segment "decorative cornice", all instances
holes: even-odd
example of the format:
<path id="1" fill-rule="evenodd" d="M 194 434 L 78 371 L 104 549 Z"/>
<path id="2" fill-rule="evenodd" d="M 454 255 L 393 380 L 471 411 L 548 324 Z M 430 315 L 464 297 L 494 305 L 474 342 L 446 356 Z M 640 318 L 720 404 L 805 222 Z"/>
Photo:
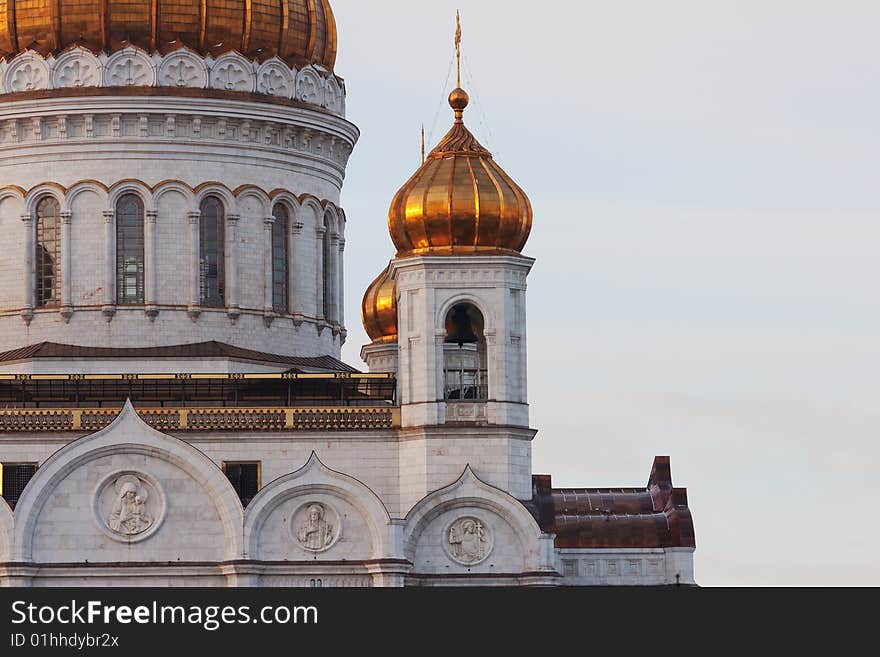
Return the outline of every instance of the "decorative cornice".
<path id="1" fill-rule="evenodd" d="M 0 61 L 0 100 L 49 91 L 79 95 L 89 95 L 103 91 L 160 90 L 165 93 L 185 91 L 207 94 L 214 92 L 256 97 L 262 101 L 288 103 L 326 111 L 338 116 L 345 116 L 345 87 L 341 80 L 324 69 L 311 65 L 296 69 L 275 56 L 261 63 L 232 50 L 216 58 L 203 56 L 185 47 L 163 54 L 157 52 L 149 53 L 133 46 L 129 46 L 108 56 L 104 53 L 94 54 L 86 48 L 76 46 L 59 55 L 45 57 L 32 50 L 24 51 L 8 61 Z"/>

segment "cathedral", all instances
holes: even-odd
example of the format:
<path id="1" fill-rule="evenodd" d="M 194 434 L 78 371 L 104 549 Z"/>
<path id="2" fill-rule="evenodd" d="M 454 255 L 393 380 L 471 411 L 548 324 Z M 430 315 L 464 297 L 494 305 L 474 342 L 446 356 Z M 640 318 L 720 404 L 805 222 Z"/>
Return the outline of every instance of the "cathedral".
<path id="1" fill-rule="evenodd" d="M 525 253 L 534 218 L 530 199 L 465 126 L 469 96 L 459 83 L 449 97 L 451 129 L 389 203 L 388 228 L 396 253 L 372 284 L 365 280 L 361 319 L 372 341 L 361 349 L 367 372 L 340 361 L 346 330 L 343 280 L 347 217 L 339 202 L 347 165 L 360 133 L 346 118 L 346 83 L 334 72 L 338 35 L 329 0 L 0 0 L 0 392 L 0 586 L 426 587 L 431 586 L 584 586 L 693 584 L 694 529 L 685 489 L 673 487 L 669 457 L 656 457 L 645 486 L 614 488 L 556 488 L 550 476 L 533 473 L 527 383 L 527 282 L 533 262 Z"/>

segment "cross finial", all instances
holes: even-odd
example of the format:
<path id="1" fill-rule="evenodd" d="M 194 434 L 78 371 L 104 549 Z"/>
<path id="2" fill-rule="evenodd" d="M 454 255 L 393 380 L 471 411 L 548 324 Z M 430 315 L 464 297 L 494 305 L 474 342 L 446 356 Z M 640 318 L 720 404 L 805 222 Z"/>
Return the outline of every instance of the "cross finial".
<path id="1" fill-rule="evenodd" d="M 462 33 L 460 17 L 460 11 L 456 10 L 456 25 L 455 42 L 457 66 L 457 87 L 461 89 L 461 45 Z"/>

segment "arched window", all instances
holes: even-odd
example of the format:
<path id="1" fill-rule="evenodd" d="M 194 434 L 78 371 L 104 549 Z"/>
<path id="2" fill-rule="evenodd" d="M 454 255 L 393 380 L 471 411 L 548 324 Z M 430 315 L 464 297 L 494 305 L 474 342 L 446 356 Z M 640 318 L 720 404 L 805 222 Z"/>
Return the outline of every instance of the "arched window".
<path id="1" fill-rule="evenodd" d="M 484 330 L 484 319 L 482 313 L 471 304 L 463 303 L 454 306 L 446 316 L 446 336 L 444 346 L 445 399 L 449 401 L 484 401 L 488 399 L 487 351 Z"/>
<path id="2" fill-rule="evenodd" d="M 144 204 L 140 197 L 134 194 L 125 194 L 118 199 L 116 206 L 116 219 L 117 303 L 121 305 L 144 305 Z"/>
<path id="3" fill-rule="evenodd" d="M 208 307 L 223 307 L 225 303 L 225 219 L 224 206 L 218 198 L 209 195 L 202 202 L 200 208 L 200 289 L 201 305 Z"/>
<path id="4" fill-rule="evenodd" d="M 323 286 L 322 316 L 326 319 L 331 319 L 332 295 L 332 278 L 331 274 L 333 262 L 332 255 L 332 247 L 331 224 L 329 216 L 325 215 L 324 222 L 323 249 L 323 256 L 322 261 L 323 269 L 322 274 Z"/>
<path id="5" fill-rule="evenodd" d="M 39 201 L 36 209 L 35 274 L 35 301 L 37 307 L 48 307 L 60 305 L 60 278 L 61 226 L 60 205 L 54 197 L 46 197 Z"/>
<path id="6" fill-rule="evenodd" d="M 273 210 L 274 222 L 272 236 L 272 270 L 273 292 L 273 308 L 276 313 L 287 314 L 289 310 L 288 276 L 289 272 L 289 240 L 288 236 L 289 218 L 287 209 L 279 203 Z"/>

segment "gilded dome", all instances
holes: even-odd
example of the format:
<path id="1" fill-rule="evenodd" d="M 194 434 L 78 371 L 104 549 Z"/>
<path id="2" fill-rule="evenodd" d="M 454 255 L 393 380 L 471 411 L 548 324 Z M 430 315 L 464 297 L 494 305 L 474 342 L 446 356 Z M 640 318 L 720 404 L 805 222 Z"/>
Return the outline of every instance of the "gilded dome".
<path id="1" fill-rule="evenodd" d="M 277 55 L 292 65 L 319 64 L 332 71 L 335 62 L 337 42 L 335 20 L 328 0 L 0 0 L 0 57 L 13 55 L 31 49 L 45 55 L 60 52 L 73 45 L 81 45 L 95 52 L 113 52 L 131 44 L 149 51 L 168 52 L 184 45 L 205 55 L 217 56 L 233 50 L 262 61 Z"/>
<path id="2" fill-rule="evenodd" d="M 362 303 L 362 320 L 366 331 L 372 342 L 395 342 L 398 336 L 397 316 L 396 283 L 389 277 L 387 269 L 376 278 L 367 290 Z"/>
<path id="3" fill-rule="evenodd" d="M 414 175 L 396 194 L 389 211 L 389 229 L 400 258 L 410 255 L 472 255 L 476 254 L 521 252 L 527 242 L 532 226 L 532 207 L 526 194 L 501 168 L 464 125 L 463 113 L 469 102 L 468 94 L 459 87 L 450 94 L 449 102 L 455 113 L 455 124 Z"/>

